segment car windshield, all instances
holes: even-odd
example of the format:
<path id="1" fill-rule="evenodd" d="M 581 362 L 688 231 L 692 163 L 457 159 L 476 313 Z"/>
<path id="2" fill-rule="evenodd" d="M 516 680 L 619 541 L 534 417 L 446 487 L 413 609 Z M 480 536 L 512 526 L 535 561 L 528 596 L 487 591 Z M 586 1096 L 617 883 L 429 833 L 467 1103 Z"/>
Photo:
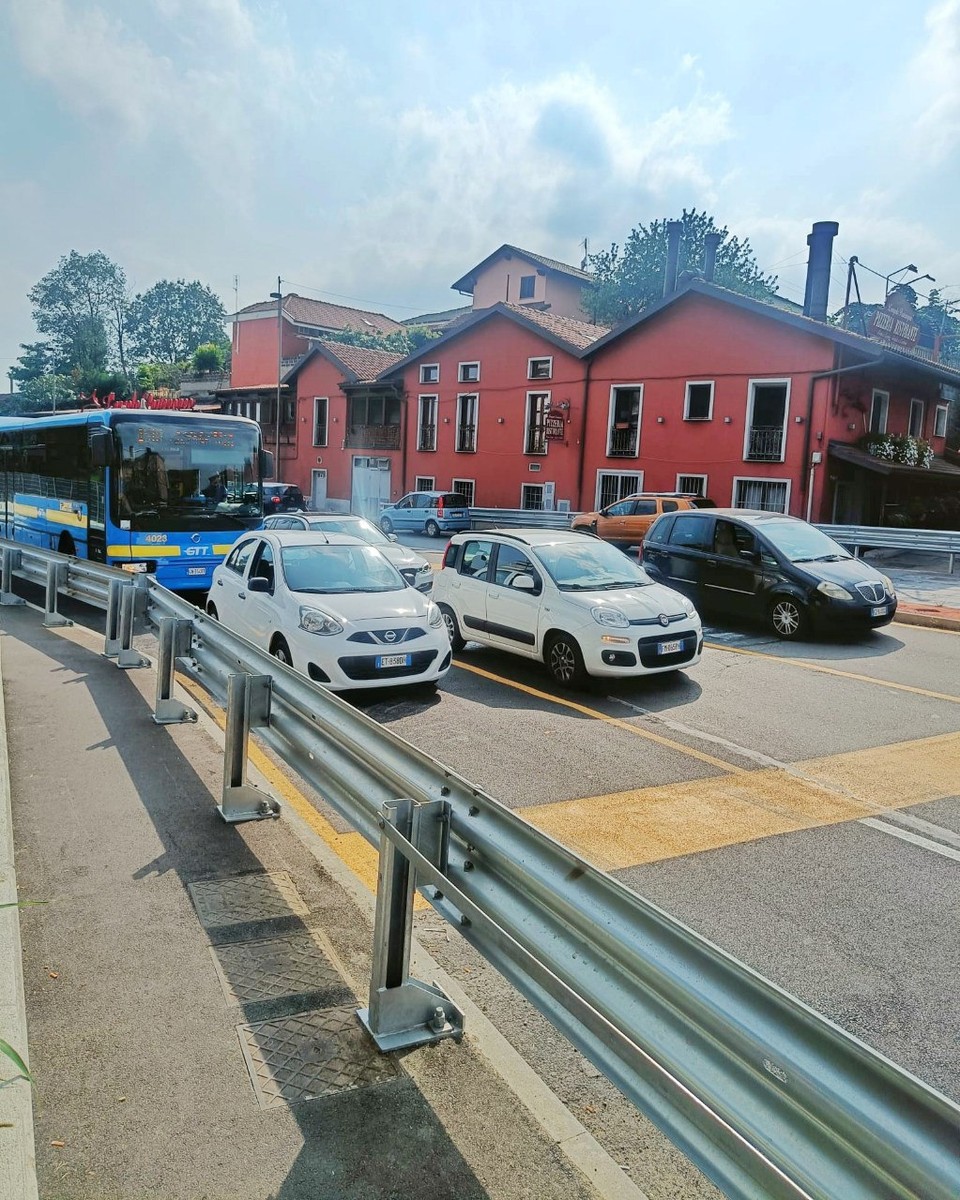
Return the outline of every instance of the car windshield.
<path id="1" fill-rule="evenodd" d="M 356 537 L 372 545 L 381 546 L 391 546 L 395 544 L 377 527 L 365 519 L 354 519 L 350 518 L 336 519 L 337 518 L 309 521 L 310 529 L 325 533 L 338 533 Z"/>
<path id="2" fill-rule="evenodd" d="M 295 592 L 321 594 L 366 593 L 397 591 L 407 588 L 406 582 L 396 569 L 378 550 L 366 545 L 311 544 L 305 545 L 283 546 L 281 555 L 284 577 L 290 590 Z"/>
<path id="3" fill-rule="evenodd" d="M 616 548 L 604 542 L 585 538 L 577 542 L 565 541 L 536 547 L 536 555 L 561 591 L 590 591 L 599 589 L 628 588 L 651 585 L 652 581 L 642 567 Z"/>
<path id="4" fill-rule="evenodd" d="M 795 563 L 815 561 L 840 561 L 852 557 L 846 550 L 831 538 L 808 523 L 790 518 L 785 518 L 764 523 L 761 530 L 767 538 L 786 558 Z"/>

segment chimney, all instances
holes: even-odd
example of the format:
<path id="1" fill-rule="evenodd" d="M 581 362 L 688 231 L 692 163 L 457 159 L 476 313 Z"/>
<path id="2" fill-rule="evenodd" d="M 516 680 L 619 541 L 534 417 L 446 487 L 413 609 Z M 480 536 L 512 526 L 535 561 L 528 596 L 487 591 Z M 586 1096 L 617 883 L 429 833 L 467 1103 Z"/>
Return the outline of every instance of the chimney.
<path id="1" fill-rule="evenodd" d="M 668 245 L 663 295 L 664 299 L 676 291 L 679 259 L 680 242 L 683 226 L 681 221 L 668 221 L 666 226 Z"/>
<path id="2" fill-rule="evenodd" d="M 804 315 L 820 321 L 826 321 L 831 268 L 833 241 L 839 230 L 838 222 L 825 221 L 814 223 L 806 242 L 810 248 L 803 309 Z"/>
<path id="3" fill-rule="evenodd" d="M 718 232 L 712 232 L 705 235 L 705 244 L 703 270 L 703 277 L 706 282 L 713 282 L 715 272 L 716 256 L 718 248 L 722 240 L 723 235 Z"/>

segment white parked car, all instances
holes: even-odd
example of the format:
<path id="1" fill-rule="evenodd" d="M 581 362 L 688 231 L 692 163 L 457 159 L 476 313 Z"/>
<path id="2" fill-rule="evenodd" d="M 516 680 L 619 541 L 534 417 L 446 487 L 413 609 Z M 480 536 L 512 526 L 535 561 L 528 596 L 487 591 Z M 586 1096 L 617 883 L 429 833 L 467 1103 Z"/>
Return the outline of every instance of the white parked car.
<path id="1" fill-rule="evenodd" d="M 412 684 L 434 685 L 449 669 L 451 658 L 450 642 L 439 611 L 433 602 L 409 585 L 379 549 L 346 535 L 259 529 L 241 537 L 213 573 L 206 611 L 226 626 L 317 682 L 335 691 Z"/>
<path id="2" fill-rule="evenodd" d="M 410 585 L 424 592 L 430 592 L 433 582 L 433 572 L 429 562 L 409 548 L 399 544 L 396 534 L 386 534 L 376 525 L 365 518 L 350 514 L 338 514 L 290 513 L 265 518 L 261 527 L 265 529 L 312 530 L 328 533 L 341 533 L 350 535 L 377 547 L 398 569 Z"/>
<path id="3" fill-rule="evenodd" d="M 642 567 L 607 542 L 581 532 L 532 529 L 463 532 L 452 537 L 432 591 L 446 624 L 453 650 L 460 651 L 468 639 L 544 662 L 556 681 L 563 686 L 578 686 L 589 676 L 626 677 L 672 671 L 695 664 L 701 658 L 703 643 L 701 621 L 692 603 L 673 589 L 653 582 Z"/>

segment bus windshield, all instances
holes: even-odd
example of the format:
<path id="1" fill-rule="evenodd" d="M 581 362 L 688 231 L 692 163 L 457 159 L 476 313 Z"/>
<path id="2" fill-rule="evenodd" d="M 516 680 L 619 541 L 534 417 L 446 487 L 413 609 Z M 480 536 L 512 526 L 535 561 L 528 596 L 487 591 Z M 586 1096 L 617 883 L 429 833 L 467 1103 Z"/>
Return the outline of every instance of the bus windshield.
<path id="1" fill-rule="evenodd" d="M 177 422 L 151 420 L 148 415 L 132 414 L 129 419 L 116 417 L 114 427 L 118 445 L 119 466 L 113 470 L 110 494 L 111 511 L 115 524 L 132 531 L 179 531 L 246 528 L 262 520 L 262 502 L 258 474 L 258 437 L 256 428 L 208 419 Z"/>

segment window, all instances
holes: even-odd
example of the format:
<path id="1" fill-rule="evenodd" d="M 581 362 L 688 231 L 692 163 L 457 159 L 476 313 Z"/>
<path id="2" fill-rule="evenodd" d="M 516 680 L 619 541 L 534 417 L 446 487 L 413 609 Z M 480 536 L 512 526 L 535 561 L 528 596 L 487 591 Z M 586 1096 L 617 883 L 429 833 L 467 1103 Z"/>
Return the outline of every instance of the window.
<path id="1" fill-rule="evenodd" d="M 439 364 L 422 364 L 420 367 L 420 383 L 435 383 L 439 382 L 440 374 L 440 369 Z"/>
<path id="2" fill-rule="evenodd" d="M 464 543 L 459 568 L 459 573 L 477 578 L 486 578 L 488 565 L 493 553 L 493 543 L 488 540 L 470 540 Z"/>
<path id="3" fill-rule="evenodd" d="M 520 300 L 533 299 L 535 295 L 536 275 L 526 275 L 520 277 L 520 281 L 519 296 Z"/>
<path id="4" fill-rule="evenodd" d="M 438 399 L 437 395 L 420 395 L 419 403 L 417 446 L 418 451 L 436 451 L 437 445 L 437 419 Z"/>
<path id="5" fill-rule="evenodd" d="M 642 405 L 642 384 L 622 387 L 615 386 L 611 388 L 607 453 L 608 457 L 637 457 L 639 453 L 640 435 L 640 424 Z"/>
<path id="6" fill-rule="evenodd" d="M 875 389 L 872 394 L 869 427 L 869 433 L 882 434 L 886 432 L 889 406 L 889 393 Z"/>
<path id="7" fill-rule="evenodd" d="M 737 558 L 741 551 L 754 551 L 756 547 L 755 539 L 751 533 L 730 521 L 718 519 L 715 525 L 713 552 L 717 555 L 730 558 Z"/>
<path id="8" fill-rule="evenodd" d="M 541 511 L 544 507 L 544 489 L 543 485 L 537 485 L 523 484 L 521 490 L 521 509 L 526 510 L 534 510 Z"/>
<path id="9" fill-rule="evenodd" d="M 259 577 L 267 579 L 270 592 L 274 592 L 275 580 L 275 575 L 273 549 L 269 543 L 263 542 L 251 568 L 250 578 Z"/>
<path id="10" fill-rule="evenodd" d="M 908 431 L 909 435 L 916 438 L 922 437 L 923 433 L 925 413 L 925 405 L 923 401 L 912 397 L 910 403 L 909 422 Z"/>
<path id="11" fill-rule="evenodd" d="M 944 405 L 937 405 L 935 412 L 935 419 L 933 436 L 939 438 L 945 438 L 947 430 L 948 407 Z"/>
<path id="12" fill-rule="evenodd" d="M 711 550 L 711 519 L 704 516 L 680 516 L 674 518 L 671 540 L 671 544 L 706 551 Z"/>
<path id="13" fill-rule="evenodd" d="M 435 490 L 435 477 L 425 477 L 419 476 L 415 478 L 414 491 L 431 491 Z"/>
<path id="14" fill-rule="evenodd" d="M 661 512 L 666 513 L 676 512 L 679 508 L 679 503 L 674 500 L 665 499 L 661 501 Z"/>
<path id="15" fill-rule="evenodd" d="M 596 509 L 604 508 L 622 498 L 642 490 L 643 482 L 643 472 L 598 472 L 597 482 Z"/>
<path id="16" fill-rule="evenodd" d="M 684 414 L 684 420 L 693 421 L 708 421 L 712 419 L 712 415 L 714 388 L 713 382 L 687 382 L 686 387 Z"/>
<path id="17" fill-rule="evenodd" d="M 546 418 L 550 409 L 550 393 L 527 393 L 524 453 L 528 455 L 546 455 L 548 448 L 546 433 Z"/>
<path id="18" fill-rule="evenodd" d="M 744 461 L 781 462 L 785 456 L 785 437 L 789 405 L 789 380 L 751 381 L 749 385 L 748 417 L 744 449 Z"/>
<path id="19" fill-rule="evenodd" d="M 461 479 L 454 478 L 451 483 L 451 491 L 463 497 L 466 507 L 470 508 L 474 506 L 475 502 L 475 480 Z"/>
<path id="20" fill-rule="evenodd" d="M 328 397 L 314 397 L 314 404 L 313 445 L 317 447 L 325 447 L 328 443 Z"/>
<path id="21" fill-rule="evenodd" d="M 459 382 L 478 382 L 480 378 L 480 362 L 468 362 L 466 363 L 460 363 L 458 369 L 458 378 Z"/>
<path id="22" fill-rule="evenodd" d="M 257 538 L 242 543 L 233 550 L 225 561 L 225 566 L 239 575 L 243 575 L 252 554 L 260 542 Z"/>
<path id="23" fill-rule="evenodd" d="M 678 474 L 676 478 L 676 486 L 675 490 L 678 492 L 705 497 L 707 489 L 707 475 L 702 475 Z"/>
<path id="24" fill-rule="evenodd" d="M 734 486 L 733 507 L 775 512 L 786 513 L 789 500 L 789 481 L 743 478 L 734 478 Z"/>
<path id="25" fill-rule="evenodd" d="M 516 581 L 519 576 L 526 576 L 533 579 L 536 586 L 536 592 L 540 591 L 540 577 L 529 557 L 522 551 L 516 547 L 501 543 L 498 547 L 494 578 L 494 582 L 499 586 L 516 587 Z"/>
<path id="26" fill-rule="evenodd" d="M 636 502 L 636 506 L 634 510 L 635 515 L 649 516 L 650 515 L 656 515 L 657 511 L 657 502 L 653 499 L 641 499 Z"/>
<path id="27" fill-rule="evenodd" d="M 285 398 L 282 399 L 281 415 L 282 413 L 282 424 L 287 425 L 295 424 L 296 418 L 296 398 Z"/>
<path id="28" fill-rule="evenodd" d="M 532 380 L 535 379 L 550 379 L 552 376 L 552 357 L 545 357 L 543 358 L 532 358 L 528 360 L 528 378 Z"/>
<path id="29" fill-rule="evenodd" d="M 624 499 L 616 502 L 605 509 L 605 515 L 612 517 L 620 517 L 633 515 L 636 501 Z"/>
<path id="30" fill-rule="evenodd" d="M 477 430 L 478 396 L 474 394 L 458 396 L 457 401 L 456 451 L 460 453 L 475 453 L 477 446 Z"/>

